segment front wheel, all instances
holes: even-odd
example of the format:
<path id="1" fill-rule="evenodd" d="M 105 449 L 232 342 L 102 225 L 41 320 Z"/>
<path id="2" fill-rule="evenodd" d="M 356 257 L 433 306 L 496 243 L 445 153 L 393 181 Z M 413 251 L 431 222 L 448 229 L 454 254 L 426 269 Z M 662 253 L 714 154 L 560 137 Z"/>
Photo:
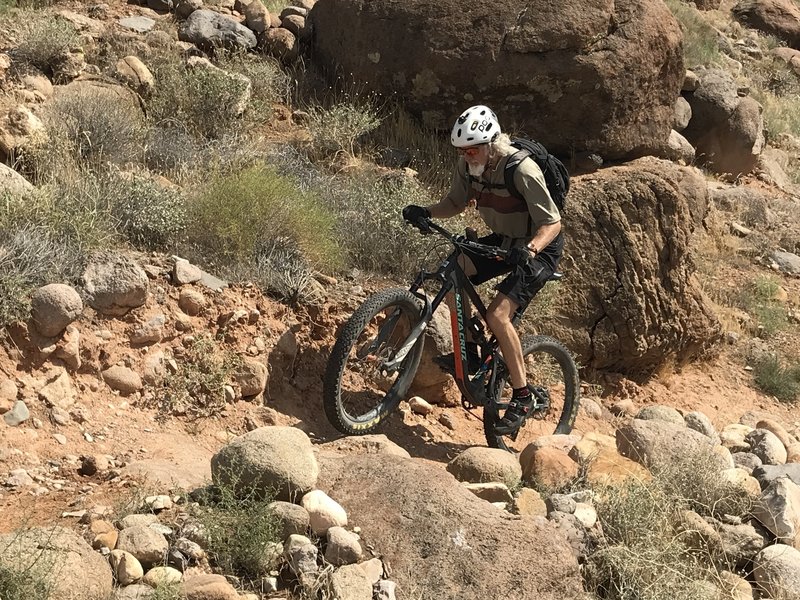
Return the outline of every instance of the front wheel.
<path id="1" fill-rule="evenodd" d="M 327 418 L 338 431 L 348 435 L 363 435 L 373 432 L 398 405 L 413 380 L 421 358 L 424 341 L 424 331 L 419 337 L 404 359 L 396 364 L 392 362 L 413 328 L 420 322 L 422 311 L 421 301 L 406 289 L 390 289 L 371 296 L 355 311 L 343 328 L 332 350 L 326 369 L 323 386 L 323 404 Z"/>
<path id="2" fill-rule="evenodd" d="M 519 453 L 539 436 L 551 434 L 566 434 L 571 433 L 579 407 L 580 383 L 578 369 L 568 349 L 555 339 L 547 336 L 524 337 L 522 341 L 524 364 L 528 382 L 536 395 L 549 407 L 530 415 L 515 436 L 496 435 L 494 429 L 508 405 L 512 392 L 512 386 L 507 371 L 502 367 L 491 395 L 495 400 L 484 408 L 484 431 L 489 446 Z"/>

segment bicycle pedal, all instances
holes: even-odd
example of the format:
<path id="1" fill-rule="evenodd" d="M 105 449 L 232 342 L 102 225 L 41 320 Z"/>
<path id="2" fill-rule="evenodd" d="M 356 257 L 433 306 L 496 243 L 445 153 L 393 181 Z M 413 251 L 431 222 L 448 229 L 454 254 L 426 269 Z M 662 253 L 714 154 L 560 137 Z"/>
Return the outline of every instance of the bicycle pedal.
<path id="1" fill-rule="evenodd" d="M 469 401 L 466 397 L 462 395 L 461 398 L 461 402 L 462 406 L 465 410 L 470 411 L 475 409 L 479 407 L 478 406 Z"/>

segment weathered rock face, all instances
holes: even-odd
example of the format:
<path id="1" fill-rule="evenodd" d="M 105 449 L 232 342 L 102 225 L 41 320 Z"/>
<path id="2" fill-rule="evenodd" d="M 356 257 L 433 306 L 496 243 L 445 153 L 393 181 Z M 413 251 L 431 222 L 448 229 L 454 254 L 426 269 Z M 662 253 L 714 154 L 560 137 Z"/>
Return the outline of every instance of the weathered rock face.
<path id="1" fill-rule="evenodd" d="M 362 523 L 363 535 L 384 552 L 383 559 L 393 565 L 393 578 L 401 589 L 425 589 L 435 598 L 479 598 L 487 600 L 557 600 L 581 597 L 581 583 L 577 564 L 563 536 L 544 520 L 529 518 L 509 520 L 504 512 L 493 508 L 438 468 L 395 456 L 371 455 L 370 456 L 322 458 L 322 479 L 319 486 L 346 507 L 351 522 Z M 519 577 L 514 570 L 494 569 L 489 572 L 476 566 L 488 564 L 506 564 L 524 555 L 528 569 L 537 576 Z"/>
<path id="2" fill-rule="evenodd" d="M 568 276 L 564 278 L 554 312 L 562 317 L 543 326 L 543 331 L 561 339 L 576 353 L 581 364 L 600 369 L 613 369 L 633 376 L 650 372 L 666 361 L 686 361 L 702 353 L 720 338 L 720 326 L 693 274 L 690 247 L 693 228 L 704 219 L 708 203 L 708 192 L 702 176 L 696 169 L 684 168 L 657 159 L 640 159 L 625 166 L 606 169 L 589 176 L 575 178 L 569 197 L 569 218 L 565 220 L 567 247 L 572 259 L 565 267 Z M 580 252 L 569 249 L 573 244 L 580 247 Z"/>
<path id="3" fill-rule="evenodd" d="M 202 48 L 210 48 L 221 46 L 234 49 L 247 50 L 254 48 L 257 42 L 255 34 L 250 30 L 233 19 L 224 15 L 208 10 L 196 10 L 190 14 L 186 21 L 179 27 L 178 36 L 181 41 L 191 42 Z"/>
<path id="4" fill-rule="evenodd" d="M 739 21 L 748 26 L 759 30 L 765 33 L 773 35 L 787 42 L 791 47 L 800 49 L 800 7 L 791 0 L 741 0 L 732 8 L 732 13 Z"/>
<path id="5" fill-rule="evenodd" d="M 47 528 L 36 528 L 27 530 L 20 534 L 13 533 L 0 536 L 0 563 L 24 572 L 29 569 L 32 576 L 38 575 L 53 585 L 48 597 L 54 600 L 75 600 L 87 598 L 107 598 L 111 595 L 113 580 L 111 568 L 105 559 L 91 548 L 84 540 L 70 530 L 58 526 Z"/>
<path id="6" fill-rule="evenodd" d="M 485 103 L 494 109 L 506 130 L 514 126 L 543 142 L 552 153 L 566 155 L 575 150 L 593 150 L 610 159 L 641 154 L 663 145 L 670 133 L 675 99 L 683 83 L 682 35 L 675 19 L 663 3 L 650 0 L 603 1 L 589 4 L 575 0 L 554 4 L 540 0 L 532 3 L 510 0 L 471 5 L 467 15 L 462 2 L 451 0 L 435 3 L 418 0 L 326 0 L 315 5 L 309 16 L 314 33 L 314 48 L 318 60 L 333 71 L 350 74 L 361 84 L 388 96 L 400 96 L 408 108 L 427 124 L 448 130 L 459 113 L 472 104 Z"/>

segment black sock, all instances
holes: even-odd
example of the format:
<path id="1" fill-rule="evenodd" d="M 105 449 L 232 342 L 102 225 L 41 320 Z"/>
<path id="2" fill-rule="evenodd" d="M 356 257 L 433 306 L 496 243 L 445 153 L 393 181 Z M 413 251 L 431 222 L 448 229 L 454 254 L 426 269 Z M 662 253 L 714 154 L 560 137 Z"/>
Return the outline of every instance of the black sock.
<path id="1" fill-rule="evenodd" d="M 531 394 L 527 385 L 521 388 L 514 388 L 513 391 L 512 397 L 515 398 L 529 397 Z"/>

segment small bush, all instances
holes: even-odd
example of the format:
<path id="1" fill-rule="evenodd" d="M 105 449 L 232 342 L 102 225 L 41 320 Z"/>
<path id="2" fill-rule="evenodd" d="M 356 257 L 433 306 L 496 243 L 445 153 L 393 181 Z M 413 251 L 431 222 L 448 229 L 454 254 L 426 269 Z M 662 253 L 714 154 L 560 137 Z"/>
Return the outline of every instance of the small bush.
<path id="1" fill-rule="evenodd" d="M 355 156 L 357 143 L 361 137 L 373 131 L 380 123 L 380 118 L 376 110 L 370 106 L 360 106 L 352 103 L 344 102 L 335 105 L 329 108 L 316 107 L 309 110 L 310 118 L 308 127 L 313 141 L 312 155 L 321 158 L 333 158 L 343 153 L 349 156 Z"/>
<path id="2" fill-rule="evenodd" d="M 118 221 L 118 229 L 134 245 L 143 249 L 167 251 L 173 249 L 181 239 L 186 226 L 186 208 L 184 199 L 179 191 L 163 187 L 148 177 L 134 176 L 130 178 L 116 178 L 115 185 L 111 186 L 109 199 L 111 215 Z"/>
<path id="3" fill-rule="evenodd" d="M 340 262 L 340 251 L 333 231 L 334 217 L 330 209 L 315 196 L 301 192 L 292 180 L 277 173 L 271 166 L 259 165 L 225 176 L 218 176 L 204 186 L 190 206 L 192 226 L 187 233 L 190 241 L 212 260 L 229 265 L 252 262 L 263 248 L 269 246 L 270 241 L 281 238 L 291 240 L 315 267 L 336 267 Z"/>
<path id="4" fill-rule="evenodd" d="M 73 25 L 62 18 L 56 18 L 48 14 L 35 14 L 24 12 L 14 17 L 13 26 L 17 33 L 18 43 L 13 55 L 15 60 L 38 68 L 45 72 L 50 72 L 52 66 L 58 57 L 79 45 L 79 37 Z"/>
<path id="5" fill-rule="evenodd" d="M 35 598 L 38 600 L 47 600 L 50 596 L 50 587 L 46 581 L 41 577 L 34 577 L 29 570 L 18 571 L 10 569 L 0 564 L 0 597 L 4 600 L 28 600 Z"/>
<path id="6" fill-rule="evenodd" d="M 197 166 L 201 156 L 202 147 L 190 133 L 181 127 L 173 127 L 168 124 L 163 127 L 152 127 L 148 133 L 145 149 L 145 165 L 152 170 L 167 175 L 174 175 Z"/>
<path id="7" fill-rule="evenodd" d="M 345 247 L 351 264 L 368 271 L 404 277 L 417 270 L 431 256 L 430 247 L 443 241 L 439 238 L 422 235 L 415 229 L 405 224 L 402 219 L 401 209 L 408 204 L 431 204 L 432 200 L 424 189 L 414 180 L 403 176 L 391 177 L 381 177 L 371 173 L 363 173 L 354 177 L 338 179 L 335 189 L 331 189 L 330 203 L 337 213 L 339 236 Z M 461 223 L 460 219 L 450 219 L 446 225 L 456 231 Z"/>
<path id="8" fill-rule="evenodd" d="M 283 300 L 292 304 L 313 299 L 314 292 L 312 286 L 314 280 L 312 276 L 313 270 L 308 262 L 291 240 L 285 239 L 276 239 L 271 241 L 258 251 L 255 259 L 249 271 L 249 277 L 263 288 L 276 294 Z"/>
<path id="9" fill-rule="evenodd" d="M 233 77 L 225 71 L 199 67 L 190 70 L 181 63 L 164 60 L 153 65 L 152 70 L 155 78 L 159 83 L 148 105 L 148 114 L 153 124 L 163 127 L 176 127 L 183 128 L 199 138 L 216 139 L 237 131 L 241 128 L 241 104 L 246 85 L 244 81 Z"/>
<path id="10" fill-rule="evenodd" d="M 51 596 L 53 585 L 52 577 L 54 566 L 51 559 L 45 557 L 43 553 L 32 555 L 25 549 L 28 545 L 21 540 L 26 533 L 26 529 L 20 529 L 15 532 L 7 543 L 0 542 L 0 597 L 4 600 L 47 600 Z"/>
<path id="11" fill-rule="evenodd" d="M 768 277 L 760 277 L 750 282 L 742 291 L 740 297 L 740 304 L 742 308 L 756 317 L 759 326 L 764 335 L 770 336 L 785 328 L 788 324 L 788 315 L 786 309 L 775 297 L 780 286 L 776 281 Z"/>
<path id="12" fill-rule="evenodd" d="M 181 583 L 162 583 L 153 589 L 151 594 L 147 597 L 151 600 L 184 600 L 185 597 Z"/>
<path id="13" fill-rule="evenodd" d="M 250 104 L 247 113 L 247 122 L 258 124 L 268 119 L 272 113 L 272 104 L 277 103 L 288 103 L 291 95 L 291 80 L 277 61 L 269 57 L 259 56 L 242 52 L 218 52 L 216 60 L 219 67 L 231 73 L 238 73 L 247 77 L 253 83 Z"/>
<path id="14" fill-rule="evenodd" d="M 754 365 L 754 378 L 757 385 L 761 390 L 784 402 L 795 402 L 800 394 L 800 363 L 782 364 L 779 358 L 773 355 L 765 355 Z"/>
<path id="15" fill-rule="evenodd" d="M 197 517 L 207 533 L 209 554 L 212 561 L 221 570 L 252 581 L 268 575 L 275 565 L 276 556 L 269 552 L 270 545 L 279 541 L 279 521 L 269 506 L 273 499 L 270 495 L 265 498 L 251 486 L 243 484 L 244 473 L 235 473 L 228 477 L 230 484 L 210 487 L 198 500 L 202 507 Z"/>
<path id="16" fill-rule="evenodd" d="M 684 36 L 683 43 L 684 56 L 687 67 L 706 66 L 718 62 L 721 57 L 718 44 L 718 34 L 706 20 L 703 15 L 693 4 L 689 4 L 680 0 L 667 0 L 666 4 L 679 23 Z"/>
<path id="17" fill-rule="evenodd" d="M 163 390 L 156 402 L 162 415 L 184 415 L 191 419 L 205 418 L 219 413 L 226 405 L 224 386 L 229 383 L 232 375 L 242 363 L 240 357 L 234 353 L 223 350 L 211 338 L 203 337 L 196 340 L 186 349 L 178 362 L 177 371 L 166 376 L 163 382 Z"/>

